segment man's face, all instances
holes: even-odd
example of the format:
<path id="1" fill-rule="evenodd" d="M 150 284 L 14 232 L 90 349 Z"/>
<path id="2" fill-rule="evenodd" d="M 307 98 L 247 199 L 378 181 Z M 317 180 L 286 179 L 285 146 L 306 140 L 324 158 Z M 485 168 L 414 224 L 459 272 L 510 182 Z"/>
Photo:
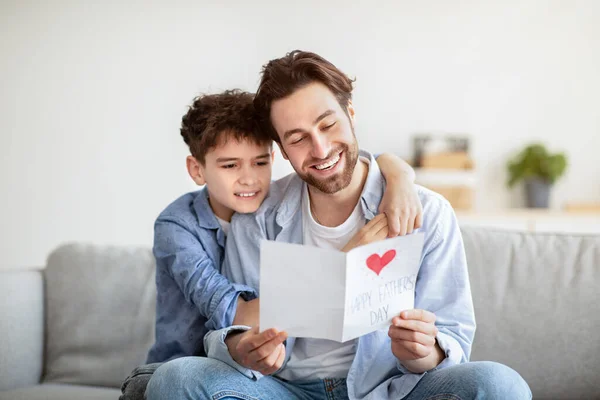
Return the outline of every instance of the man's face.
<path id="1" fill-rule="evenodd" d="M 208 152 L 205 156 L 205 165 L 198 164 L 198 172 L 199 180 L 193 179 L 200 184 L 206 183 L 208 189 L 210 205 L 217 216 L 229 222 L 234 212 L 243 213 L 251 213 L 257 210 L 268 193 L 271 178 L 273 155 L 271 145 L 259 145 L 245 140 L 240 142 L 235 139 L 229 139 Z"/>
<path id="2" fill-rule="evenodd" d="M 308 184 L 325 193 L 336 193 L 349 185 L 358 159 L 358 147 L 353 128 L 354 112 L 352 106 L 348 106 L 348 115 L 342 108 L 333 94 L 326 86 L 320 83 L 312 83 L 298 90 L 286 98 L 273 102 L 271 109 L 271 121 L 281 140 L 280 148 L 284 157 L 289 160 L 297 174 Z"/>

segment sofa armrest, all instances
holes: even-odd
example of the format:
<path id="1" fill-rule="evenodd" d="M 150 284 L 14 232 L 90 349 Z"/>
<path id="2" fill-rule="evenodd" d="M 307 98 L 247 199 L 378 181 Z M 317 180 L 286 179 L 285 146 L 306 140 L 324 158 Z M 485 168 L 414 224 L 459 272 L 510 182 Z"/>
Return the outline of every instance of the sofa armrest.
<path id="1" fill-rule="evenodd" d="M 42 375 L 44 340 L 44 299 L 43 270 L 0 270 L 0 391 L 38 384 Z"/>

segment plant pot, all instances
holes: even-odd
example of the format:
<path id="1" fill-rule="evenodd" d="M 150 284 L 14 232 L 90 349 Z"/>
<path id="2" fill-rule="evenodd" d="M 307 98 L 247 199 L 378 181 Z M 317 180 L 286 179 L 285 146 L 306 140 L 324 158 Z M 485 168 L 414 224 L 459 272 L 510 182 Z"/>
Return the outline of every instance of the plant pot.
<path id="1" fill-rule="evenodd" d="M 528 179 L 525 181 L 526 199 L 527 207 L 532 208 L 548 208 L 549 204 L 550 190 L 552 185 L 548 181 L 541 179 Z"/>

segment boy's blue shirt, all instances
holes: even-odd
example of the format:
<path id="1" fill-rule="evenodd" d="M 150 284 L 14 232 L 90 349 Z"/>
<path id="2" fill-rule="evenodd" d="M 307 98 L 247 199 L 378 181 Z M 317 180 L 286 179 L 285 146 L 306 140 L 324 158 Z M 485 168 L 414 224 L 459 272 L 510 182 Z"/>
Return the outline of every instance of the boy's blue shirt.
<path id="1" fill-rule="evenodd" d="M 435 368 L 442 368 L 468 361 L 475 331 L 475 320 L 463 242 L 456 218 L 450 204 L 439 195 L 419 186 L 418 192 L 423 208 L 423 227 L 418 230 L 424 232 L 425 239 L 415 293 L 415 308 L 428 310 L 436 314 L 436 325 L 439 330 L 437 341 L 447 357 Z M 223 274 L 232 281 L 249 285 L 259 290 L 260 239 L 264 239 L 301 244 L 303 240 L 301 200 L 304 183 L 297 175 L 290 175 L 271 186 L 269 196 L 255 214 L 238 214 L 233 217 L 226 252 Z M 411 374 L 393 355 L 387 329 L 368 334 L 359 338 L 355 357 L 347 378 L 348 392 L 350 399 L 401 399 L 412 390 L 424 374 Z M 361 155 L 370 159 L 369 173 L 360 199 L 361 209 L 366 219 L 370 221 L 377 213 L 386 185 L 375 159 L 368 153 L 361 150 Z M 260 379 L 261 373 L 243 368 L 233 360 L 224 342 L 227 333 L 234 329 L 247 329 L 247 327 L 231 327 L 210 332 L 204 339 L 208 356 L 222 360 L 250 378 Z M 290 337 L 286 342 L 286 363 L 292 351 L 295 339 Z"/>
<path id="2" fill-rule="evenodd" d="M 156 284 L 157 290 L 155 343 L 149 352 L 147 359 L 148 363 L 167 361 L 181 356 L 205 355 L 203 338 L 207 331 L 226 327 L 232 325 L 237 307 L 237 297 L 241 294 L 247 299 L 256 298 L 256 291 L 245 285 L 233 284 L 220 273 L 225 247 L 225 235 L 208 202 L 208 192 L 206 188 L 183 195 L 168 206 L 158 217 L 155 223 L 153 252 L 156 262 Z"/>

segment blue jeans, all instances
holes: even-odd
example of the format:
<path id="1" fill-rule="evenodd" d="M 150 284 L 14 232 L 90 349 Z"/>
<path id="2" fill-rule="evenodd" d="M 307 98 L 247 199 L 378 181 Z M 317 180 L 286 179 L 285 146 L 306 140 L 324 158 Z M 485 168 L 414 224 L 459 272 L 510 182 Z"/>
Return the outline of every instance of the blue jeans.
<path id="1" fill-rule="evenodd" d="M 330 379 L 299 382 L 291 382 L 268 376 L 256 381 L 248 378 L 226 364 L 217 360 L 198 357 L 184 357 L 169 362 L 160 366 L 149 381 L 146 391 L 147 400 L 189 399 L 198 400 L 204 399 L 219 400 L 294 399 L 308 400 L 313 399 L 333 400 L 348 399 L 346 383 L 345 379 Z M 436 400 L 498 399 L 531 399 L 531 393 L 528 386 L 518 373 L 504 365 L 491 362 L 472 362 L 425 373 L 418 385 L 404 400 L 419 400 L 423 399 Z"/>

